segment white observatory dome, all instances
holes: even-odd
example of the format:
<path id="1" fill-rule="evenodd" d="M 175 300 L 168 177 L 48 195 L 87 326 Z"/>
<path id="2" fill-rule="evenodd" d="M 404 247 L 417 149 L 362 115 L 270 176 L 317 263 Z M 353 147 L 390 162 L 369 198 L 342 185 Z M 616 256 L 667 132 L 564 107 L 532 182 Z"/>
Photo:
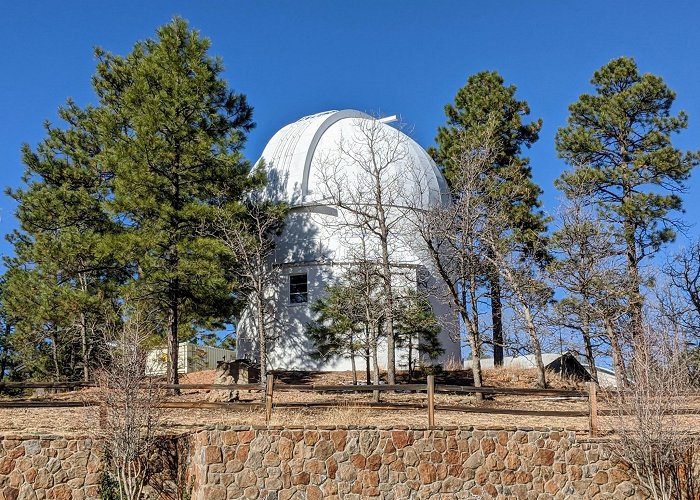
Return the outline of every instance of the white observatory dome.
<path id="1" fill-rule="evenodd" d="M 406 206 L 419 204 L 424 208 L 446 201 L 447 185 L 438 168 L 424 149 L 404 133 L 377 119 L 356 110 L 341 110 L 324 112 L 304 117 L 284 127 L 273 136 L 264 149 L 258 164 L 264 161 L 268 175 L 268 196 L 274 199 L 287 202 L 291 208 L 309 205 L 324 204 L 322 198 L 322 173 L 325 159 L 337 156 L 342 140 L 351 147 L 361 147 L 366 142 L 357 136 L 372 127 L 384 134 L 393 136 L 391 140 L 405 149 L 402 160 L 396 162 L 388 168 L 405 182 L 400 191 L 416 193 L 406 184 L 419 182 L 421 186 L 420 200 L 402 200 Z M 364 175 L 357 163 L 347 158 L 339 158 L 344 176 L 351 179 Z"/>
<path id="2" fill-rule="evenodd" d="M 423 148 L 405 134 L 384 121 L 354 110 L 325 112 L 305 117 L 282 128 L 268 142 L 257 164 L 264 167 L 269 179 L 263 195 L 268 199 L 286 202 L 290 208 L 282 232 L 276 237 L 274 251 L 270 258 L 275 277 L 269 293 L 270 335 L 267 358 L 271 367 L 278 369 L 305 369 L 346 370 L 350 368 L 348 357 L 320 361 L 315 355 L 316 349 L 306 332 L 306 326 L 317 317 L 310 306 L 325 295 L 327 287 L 342 280 L 346 274 L 355 272 L 357 263 L 380 262 L 388 249 L 394 289 L 432 291 L 438 286 L 424 242 L 416 230 L 420 211 L 449 201 L 446 182 L 435 164 Z M 440 293 L 429 296 L 432 309 L 441 322 L 440 340 L 446 352 L 439 360 L 461 359 L 460 345 L 451 338 L 456 316 Z M 252 305 L 243 312 L 238 328 L 238 356 L 254 360 L 258 358 L 258 319 Z M 380 242 L 376 217 L 378 191 L 381 195 L 382 214 L 390 237 Z"/>

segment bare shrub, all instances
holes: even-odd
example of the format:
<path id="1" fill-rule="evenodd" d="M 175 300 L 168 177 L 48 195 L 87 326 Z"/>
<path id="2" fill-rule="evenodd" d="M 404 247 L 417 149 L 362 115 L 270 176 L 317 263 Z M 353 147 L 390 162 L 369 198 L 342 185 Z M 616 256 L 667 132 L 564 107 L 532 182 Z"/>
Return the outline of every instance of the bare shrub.
<path id="1" fill-rule="evenodd" d="M 690 396 L 693 384 L 684 343 L 681 339 L 665 333 L 664 324 L 660 322 L 658 331 L 647 327 L 643 341 L 637 345 L 627 373 L 631 379 L 628 389 L 612 394 L 613 408 L 612 427 L 617 430 L 619 437 L 613 444 L 615 454 L 633 470 L 639 482 L 647 491 L 651 499 L 695 499 L 700 493 L 698 486 L 698 467 L 693 458 L 697 443 L 692 428 L 689 424 L 688 406 L 698 407 L 691 404 Z"/>
<path id="2" fill-rule="evenodd" d="M 461 371 L 465 369 L 461 361 L 457 358 L 451 355 L 448 360 L 444 364 L 443 369 L 446 371 Z"/>
<path id="3" fill-rule="evenodd" d="M 101 433 L 105 443 L 107 456 L 114 477 L 118 485 L 118 494 L 120 499 L 137 499 L 141 497 L 149 472 L 149 458 L 156 448 L 155 438 L 161 422 L 160 404 L 164 396 L 151 377 L 146 377 L 147 359 L 147 341 L 152 332 L 151 324 L 137 311 L 130 311 L 121 327 L 116 330 L 108 360 L 97 375 Z"/>

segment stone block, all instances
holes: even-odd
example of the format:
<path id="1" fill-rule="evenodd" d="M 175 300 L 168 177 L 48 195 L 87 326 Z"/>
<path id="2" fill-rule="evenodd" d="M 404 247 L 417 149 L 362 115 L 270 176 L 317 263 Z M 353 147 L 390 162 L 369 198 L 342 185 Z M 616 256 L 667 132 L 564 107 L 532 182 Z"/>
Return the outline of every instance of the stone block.
<path id="1" fill-rule="evenodd" d="M 373 471 L 377 471 L 381 467 L 382 461 L 382 456 L 378 454 L 373 454 L 367 457 L 366 464 L 366 468 Z"/>
<path id="2" fill-rule="evenodd" d="M 211 485 L 207 484 L 202 488 L 202 492 L 203 498 L 206 498 L 208 500 L 227 500 L 227 492 L 226 488 L 220 485 Z"/>
<path id="3" fill-rule="evenodd" d="M 553 450 L 546 449 L 542 449 L 538 450 L 535 456 L 534 461 L 535 465 L 539 465 L 550 466 L 554 463 L 554 456 L 555 454 Z"/>
<path id="4" fill-rule="evenodd" d="M 208 464 L 221 463 L 223 458 L 221 448 L 217 446 L 208 446 L 204 448 L 203 458 L 203 463 Z"/>
<path id="5" fill-rule="evenodd" d="M 420 478 L 421 483 L 426 484 L 430 484 L 436 481 L 436 469 L 434 465 L 429 463 L 420 463 L 417 468 L 418 474 Z"/>
<path id="6" fill-rule="evenodd" d="M 2 493 L 2 498 L 5 500 L 17 500 L 17 499 L 19 495 L 19 489 L 12 487 L 7 487 L 0 491 L 1 495 Z"/>
<path id="7" fill-rule="evenodd" d="M 330 438 L 334 446 L 336 451 L 341 451 L 345 448 L 347 440 L 347 430 L 335 430 L 330 432 Z"/>
<path id="8" fill-rule="evenodd" d="M 330 441 L 321 441 L 316 444 L 313 456 L 321 460 L 324 460 L 332 456 L 336 449 L 335 445 Z"/>
<path id="9" fill-rule="evenodd" d="M 243 494 L 244 498 L 251 500 L 253 500 L 257 499 L 260 493 L 259 489 L 255 486 L 251 486 L 245 489 Z"/>
<path id="10" fill-rule="evenodd" d="M 238 439 L 239 443 L 244 444 L 248 444 L 254 440 L 255 436 L 255 432 L 253 429 L 249 429 L 244 431 L 239 431 L 238 435 Z"/>
<path id="11" fill-rule="evenodd" d="M 585 452 L 579 447 L 573 447 L 566 452 L 566 463 L 574 465 L 584 465 L 588 463 Z"/>
<path id="12" fill-rule="evenodd" d="M 338 471 L 338 475 L 341 481 L 350 482 L 356 480 L 357 476 L 357 472 L 355 467 L 351 464 L 347 463 L 344 463 L 339 465 Z"/>

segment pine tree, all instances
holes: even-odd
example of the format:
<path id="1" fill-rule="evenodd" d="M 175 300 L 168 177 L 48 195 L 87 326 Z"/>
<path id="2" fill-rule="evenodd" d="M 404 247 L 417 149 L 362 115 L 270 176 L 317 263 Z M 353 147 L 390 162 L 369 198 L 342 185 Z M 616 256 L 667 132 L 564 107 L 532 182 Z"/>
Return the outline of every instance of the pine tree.
<path id="1" fill-rule="evenodd" d="M 232 269 L 235 263 L 230 254 L 215 238 L 202 236 L 198 229 L 202 221 L 212 218 L 222 206 L 241 203 L 252 189 L 260 186 L 263 180 L 250 174 L 250 166 L 241 153 L 247 133 L 253 128 L 252 111 L 244 96 L 230 91 L 221 75 L 223 71 L 222 61 L 207 54 L 211 43 L 189 27 L 184 20 L 178 18 L 157 30 L 157 38 L 137 43 L 126 58 L 98 50 L 99 63 L 93 83 L 100 100 L 98 121 L 104 144 L 101 159 L 114 176 L 110 210 L 124 224 L 125 236 L 120 242 L 125 260 L 136 265 L 130 298 L 148 302 L 154 310 L 162 311 L 168 345 L 168 380 L 177 384 L 178 341 L 198 329 L 221 328 L 236 310 Z"/>
<path id="2" fill-rule="evenodd" d="M 595 72 L 591 81 L 595 94 L 584 94 L 571 106 L 567 126 L 559 130 L 555 139 L 558 154 L 573 168 L 561 176 L 556 185 L 567 194 L 584 192 L 597 207 L 602 218 L 613 224 L 625 245 L 629 289 L 628 297 L 633 337 L 642 339 L 642 305 L 640 263 L 664 244 L 674 239 L 675 213 L 682 208 L 681 192 L 688 177 L 700 158 L 697 152 L 684 152 L 671 145 L 671 135 L 687 127 L 687 116 L 684 111 L 672 116 L 671 108 L 676 96 L 658 75 L 640 74 L 634 59 L 624 57 L 614 60 Z"/>
<path id="3" fill-rule="evenodd" d="M 442 328 L 432 309 L 427 296 L 419 290 L 409 290 L 407 294 L 398 300 L 398 309 L 396 314 L 398 337 L 398 345 L 407 350 L 407 360 L 409 381 L 413 378 L 417 363 L 426 359 L 434 360 L 445 352 L 438 337 Z"/>
<path id="4" fill-rule="evenodd" d="M 264 175 L 250 173 L 250 165 L 241 154 L 247 133 L 253 127 L 252 110 L 245 97 L 230 91 L 222 77 L 222 61 L 208 55 L 210 43 L 178 18 L 158 30 L 156 38 L 137 43 L 125 58 L 97 50 L 99 61 L 92 83 L 98 97 L 95 105 L 82 109 L 70 101 L 59 113 L 66 125 L 61 128 L 47 125 L 47 137 L 35 150 L 24 146 L 25 187 L 9 192 L 17 200 L 20 229 L 10 236 L 16 254 L 6 260 L 7 271 L 3 305 L 13 319 L 13 345 L 22 347 L 25 364 L 36 376 L 73 377 L 82 369 L 82 378 L 89 378 L 89 367 L 97 361 L 109 321 L 119 321 L 115 305 L 126 297 L 141 309 L 160 316 L 161 333 L 168 338 L 169 382 L 177 383 L 178 341 L 202 332 L 223 328 L 246 300 L 235 277 L 236 257 L 217 238 L 202 231 L 222 210 L 245 217 L 249 193 L 265 184 Z"/>
<path id="5" fill-rule="evenodd" d="M 336 284 L 327 288 L 324 296 L 311 305 L 311 309 L 316 315 L 315 321 L 308 323 L 305 327 L 306 333 L 314 344 L 316 348 L 314 355 L 317 359 L 328 360 L 345 357 L 350 358 L 353 384 L 357 385 L 357 373 L 355 358 L 362 348 L 363 319 L 361 301 L 358 291 L 346 284 Z"/>
<path id="6" fill-rule="evenodd" d="M 14 319 L 13 344 L 18 346 L 26 368 L 36 376 L 50 373 L 55 379 L 80 377 L 88 381 L 100 354 L 103 338 L 101 327 L 112 314 L 110 304 L 119 281 L 124 278 L 124 269 L 118 265 L 106 242 L 107 235 L 113 235 L 118 228 L 105 211 L 104 203 L 109 194 L 110 175 L 106 175 L 97 159 L 100 148 L 94 132 L 94 109 L 81 110 L 71 101 L 59 111 L 59 115 L 67 125 L 64 129 L 46 125 L 47 136 L 34 151 L 26 144 L 23 149 L 24 177 L 26 188 L 8 191 L 18 203 L 17 216 L 21 227 L 8 238 L 15 248 L 15 255 L 5 259 L 7 270 L 2 300 L 5 309 Z"/>
<path id="7" fill-rule="evenodd" d="M 7 312 L 0 300 L 0 382 L 8 380 L 14 380 L 21 379 L 22 374 L 18 373 L 17 368 L 21 365 L 16 350 L 12 345 L 13 319 Z M 4 295 L 5 279 L 0 282 L 0 299 Z"/>
<path id="8" fill-rule="evenodd" d="M 375 385 L 379 384 L 378 348 L 380 338 L 387 334 L 383 330 L 385 315 L 382 307 L 376 307 L 382 302 L 383 286 L 380 265 L 372 261 L 360 260 L 344 267 L 344 271 L 339 281 L 326 289 L 325 296 L 312 305 L 312 309 L 316 314 L 315 320 L 306 325 L 306 333 L 317 348 L 316 358 L 327 360 L 339 357 L 350 357 L 354 384 L 357 380 L 355 356 L 361 355 L 365 360 L 365 372 L 367 385 L 372 379 Z"/>
<path id="9" fill-rule="evenodd" d="M 437 163 L 442 166 L 447 182 L 454 188 L 455 178 L 459 176 L 459 160 L 465 143 L 473 142 L 475 148 L 488 128 L 493 141 L 493 149 L 496 153 L 489 174 L 490 182 L 485 185 L 483 195 L 501 212 L 507 215 L 509 226 L 503 228 L 503 234 L 494 235 L 495 238 L 505 237 L 508 233 L 522 245 L 534 252 L 538 252 L 538 258 L 543 259 L 541 240 L 547 220 L 542 211 L 536 209 L 542 205 L 539 199 L 542 190 L 531 180 L 531 169 L 528 158 L 522 156 L 523 147 L 528 148 L 537 140 L 542 123 L 541 119 L 526 124 L 522 121 L 530 112 L 528 103 L 515 97 L 516 89 L 514 85 L 505 85 L 502 77 L 495 71 L 485 71 L 470 76 L 466 85 L 457 92 L 454 103 L 444 106 L 448 124 L 438 128 L 437 149 L 430 151 Z M 504 339 L 502 322 L 501 283 L 498 272 L 492 269 L 488 276 L 492 314 L 492 325 L 494 360 L 496 365 L 502 364 Z"/>

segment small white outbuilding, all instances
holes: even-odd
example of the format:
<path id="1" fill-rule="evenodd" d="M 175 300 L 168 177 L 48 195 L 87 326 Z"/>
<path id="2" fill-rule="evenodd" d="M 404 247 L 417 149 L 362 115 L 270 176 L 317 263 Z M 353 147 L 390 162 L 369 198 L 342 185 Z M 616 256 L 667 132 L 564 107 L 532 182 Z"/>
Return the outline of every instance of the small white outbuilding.
<path id="1" fill-rule="evenodd" d="M 188 373 L 216 368 L 218 362 L 225 361 L 234 361 L 236 358 L 236 352 L 232 350 L 207 346 L 192 344 L 194 343 L 181 342 L 178 348 L 178 373 Z M 146 375 L 153 376 L 166 374 L 167 370 L 167 348 L 160 348 L 151 350 L 147 353 L 146 366 Z"/>

